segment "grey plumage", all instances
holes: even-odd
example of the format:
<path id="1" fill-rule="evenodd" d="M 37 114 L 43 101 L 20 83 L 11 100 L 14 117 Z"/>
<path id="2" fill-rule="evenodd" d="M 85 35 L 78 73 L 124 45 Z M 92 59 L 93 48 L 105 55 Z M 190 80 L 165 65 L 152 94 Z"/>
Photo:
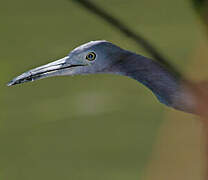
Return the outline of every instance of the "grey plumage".
<path id="1" fill-rule="evenodd" d="M 127 76 L 137 80 L 146 86 L 154 93 L 161 103 L 174 108 L 180 110 L 187 112 L 193 112 L 194 108 L 193 97 L 185 91 L 180 82 L 177 78 L 158 63 L 150 59 L 145 57 L 123 49 L 109 42 L 105 41 L 93 41 L 80 46 L 69 53 L 69 55 L 59 60 L 37 68 L 31 70 L 13 79 L 8 85 L 9 86 L 35 80 L 53 76 L 73 75 L 80 74 L 90 74 L 103 73 L 118 74 Z"/>

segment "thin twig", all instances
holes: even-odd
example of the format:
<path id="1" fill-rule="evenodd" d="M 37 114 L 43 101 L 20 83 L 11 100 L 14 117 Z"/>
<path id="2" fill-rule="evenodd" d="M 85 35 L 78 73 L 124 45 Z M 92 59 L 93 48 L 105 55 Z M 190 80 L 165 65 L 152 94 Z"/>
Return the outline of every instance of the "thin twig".
<path id="1" fill-rule="evenodd" d="M 134 41 L 139 45 L 143 47 L 146 52 L 147 52 L 156 60 L 162 65 L 164 66 L 178 78 L 183 79 L 182 84 L 186 87 L 187 87 L 189 92 L 192 93 L 195 98 L 196 102 L 196 113 L 201 116 L 202 121 L 206 138 L 208 138 L 208 114 L 207 110 L 208 104 L 208 92 L 204 86 L 204 83 L 203 86 L 198 87 L 195 83 L 185 78 L 185 76 L 180 73 L 167 59 L 167 58 L 162 55 L 155 47 L 140 34 L 136 33 L 128 28 L 125 24 L 107 12 L 88 0 L 73 0 L 74 2 L 79 3 L 79 4 L 90 12 L 96 15 L 117 29 L 126 36 L 133 40 Z M 205 179 L 208 180 L 208 171 L 206 171 L 206 174 Z M 208 144 L 207 146 L 207 151 L 208 149 Z M 206 164 L 207 168 L 208 164 Z"/>
<path id="2" fill-rule="evenodd" d="M 181 78 L 182 76 L 180 72 L 171 64 L 169 62 L 159 51 L 142 36 L 137 33 L 136 33 L 131 30 L 122 22 L 107 12 L 96 5 L 92 2 L 88 0 L 73 0 L 74 2 L 79 3 L 79 4 L 90 12 L 96 15 L 104 20 L 111 25 L 117 29 L 126 36 L 133 40 L 134 41 L 139 45 L 143 47 L 145 51 L 146 51 L 156 60 L 162 65 L 164 66 L 170 71 L 178 78 Z"/>

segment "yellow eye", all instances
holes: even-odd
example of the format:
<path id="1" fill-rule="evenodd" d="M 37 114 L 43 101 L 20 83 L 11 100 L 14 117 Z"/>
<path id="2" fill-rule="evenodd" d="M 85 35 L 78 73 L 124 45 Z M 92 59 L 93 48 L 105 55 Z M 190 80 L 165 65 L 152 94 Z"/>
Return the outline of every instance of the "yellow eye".
<path id="1" fill-rule="evenodd" d="M 92 52 L 88 53 L 88 55 L 86 57 L 87 60 L 91 61 L 95 60 L 96 56 L 97 55 L 93 52 Z"/>

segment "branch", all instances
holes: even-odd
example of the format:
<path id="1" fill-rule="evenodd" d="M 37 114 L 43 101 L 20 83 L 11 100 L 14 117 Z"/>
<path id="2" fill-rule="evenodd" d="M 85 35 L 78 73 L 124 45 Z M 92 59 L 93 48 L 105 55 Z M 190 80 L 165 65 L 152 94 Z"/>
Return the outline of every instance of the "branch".
<path id="1" fill-rule="evenodd" d="M 87 0 L 72 0 L 77 3 L 78 3 L 87 10 L 92 13 L 99 17 L 115 28 L 117 29 L 126 36 L 133 40 L 134 41 L 139 45 L 143 47 L 143 49 L 147 52 L 156 60 L 162 65 L 164 66 L 178 78 L 181 78 L 182 76 L 180 72 L 171 64 L 169 62 L 161 53 L 142 36 L 137 33 L 136 33 L 131 30 L 122 22 L 93 3 L 91 1 Z"/>

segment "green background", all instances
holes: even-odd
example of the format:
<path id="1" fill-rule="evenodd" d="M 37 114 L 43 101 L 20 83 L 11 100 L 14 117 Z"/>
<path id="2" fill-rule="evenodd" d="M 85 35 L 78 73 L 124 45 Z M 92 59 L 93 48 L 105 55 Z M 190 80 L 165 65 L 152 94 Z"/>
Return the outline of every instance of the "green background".
<path id="1" fill-rule="evenodd" d="M 143 50 L 100 19 L 89 13 L 71 1 L 63 0 L 23 0 L 15 1 L 1 0 L 0 11 L 0 53 L 0 167 L 0 180 L 55 180 L 59 179 L 84 180 L 135 180 L 142 179 L 146 166 L 151 160 L 152 149 L 157 137 L 159 128 L 164 120 L 164 110 L 169 112 L 168 108 L 158 103 L 152 93 L 137 82 L 128 78 L 110 75 L 98 75 L 67 77 L 59 77 L 46 79 L 12 87 L 6 87 L 6 83 L 16 76 L 25 71 L 65 56 L 75 47 L 91 40 L 105 39 L 132 51 L 148 56 Z M 203 38 L 202 30 L 191 4 L 188 0 L 139 0 L 93 0 L 98 4 L 122 20 L 135 31 L 141 33 L 160 49 L 166 56 L 171 57 L 172 63 L 180 70 L 184 72 L 191 62 L 194 48 L 196 48 L 198 39 Z"/>

